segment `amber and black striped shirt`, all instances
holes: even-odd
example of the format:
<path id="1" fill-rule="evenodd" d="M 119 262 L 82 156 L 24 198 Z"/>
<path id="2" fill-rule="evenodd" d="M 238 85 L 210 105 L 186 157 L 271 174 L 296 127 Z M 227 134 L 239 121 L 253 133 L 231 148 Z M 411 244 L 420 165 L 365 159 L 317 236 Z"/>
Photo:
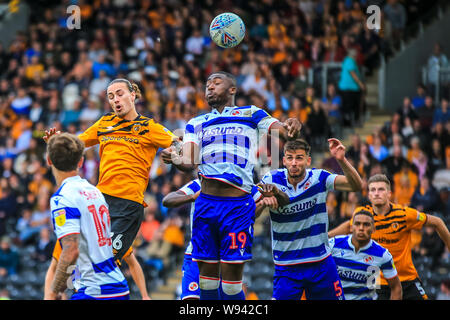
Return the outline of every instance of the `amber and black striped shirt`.
<path id="1" fill-rule="evenodd" d="M 100 157 L 99 180 L 97 187 L 101 192 L 113 196 L 134 201 L 143 204 L 144 194 L 148 184 L 150 169 L 158 148 L 168 148 L 177 137 L 162 125 L 155 123 L 153 119 L 140 115 L 134 120 L 125 120 L 118 117 L 112 112 L 105 115 L 79 136 L 87 148 L 100 143 Z"/>

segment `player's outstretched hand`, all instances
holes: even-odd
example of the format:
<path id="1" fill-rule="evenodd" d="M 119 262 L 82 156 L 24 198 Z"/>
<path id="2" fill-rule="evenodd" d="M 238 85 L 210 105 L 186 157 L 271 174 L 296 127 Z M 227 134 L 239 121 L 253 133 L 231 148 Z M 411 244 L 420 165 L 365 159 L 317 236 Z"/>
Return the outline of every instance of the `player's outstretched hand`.
<path id="1" fill-rule="evenodd" d="M 171 164 L 176 163 L 179 158 L 180 158 L 177 152 L 175 147 L 171 146 L 171 147 L 165 149 L 161 151 L 161 158 L 165 164 Z"/>
<path id="2" fill-rule="evenodd" d="M 56 134 L 60 134 L 62 132 L 55 130 L 57 129 L 53 127 L 53 128 L 48 129 L 50 130 L 45 130 L 45 134 L 44 134 L 43 139 L 47 144 L 50 137 Z"/>
<path id="3" fill-rule="evenodd" d="M 279 194 L 278 193 L 279 190 L 278 189 L 275 185 L 271 184 L 264 184 L 260 183 L 256 185 L 263 196 L 264 197 L 274 197 Z"/>
<path id="4" fill-rule="evenodd" d="M 345 147 L 338 139 L 334 138 L 330 138 L 329 140 L 328 138 L 329 148 L 330 152 L 332 156 L 336 158 L 336 160 L 343 160 L 345 157 Z"/>
<path id="5" fill-rule="evenodd" d="M 260 201 L 263 201 L 264 206 L 269 207 L 272 209 L 277 209 L 279 206 L 278 202 L 276 197 L 272 196 L 273 197 L 265 197 Z"/>
<path id="6" fill-rule="evenodd" d="M 298 119 L 294 118 L 288 118 L 283 124 L 287 131 L 288 137 L 289 138 L 293 139 L 299 137 L 300 131 L 302 127 L 302 125 L 301 123 Z"/>

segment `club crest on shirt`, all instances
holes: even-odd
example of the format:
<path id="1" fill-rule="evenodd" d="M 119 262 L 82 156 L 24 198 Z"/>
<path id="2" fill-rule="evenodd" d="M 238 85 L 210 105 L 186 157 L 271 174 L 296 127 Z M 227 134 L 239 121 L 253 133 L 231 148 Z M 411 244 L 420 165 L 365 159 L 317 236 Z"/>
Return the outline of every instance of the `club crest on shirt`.
<path id="1" fill-rule="evenodd" d="M 364 261 L 367 263 L 371 263 L 375 260 L 374 259 L 372 256 L 368 256 L 364 258 Z"/>
<path id="2" fill-rule="evenodd" d="M 242 115 L 242 112 L 239 110 L 233 110 L 231 113 L 232 116 L 238 116 Z"/>
<path id="3" fill-rule="evenodd" d="M 138 133 L 141 129 L 141 125 L 139 124 L 135 124 L 133 127 L 133 129 L 134 133 Z"/>
<path id="4" fill-rule="evenodd" d="M 197 282 L 191 282 L 188 287 L 190 291 L 196 291 L 198 288 L 199 287 Z"/>
<path id="5" fill-rule="evenodd" d="M 66 213 L 65 209 L 60 209 L 54 212 L 54 217 L 56 225 L 60 227 L 64 225 L 66 221 Z"/>

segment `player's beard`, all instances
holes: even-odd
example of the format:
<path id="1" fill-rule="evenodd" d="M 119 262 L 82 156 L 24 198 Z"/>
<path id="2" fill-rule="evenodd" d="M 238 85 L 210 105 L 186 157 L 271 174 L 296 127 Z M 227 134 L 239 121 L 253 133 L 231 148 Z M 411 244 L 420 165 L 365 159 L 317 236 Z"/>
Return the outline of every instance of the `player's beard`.
<path id="1" fill-rule="evenodd" d="M 291 173 L 288 169 L 288 174 L 291 179 L 298 180 L 302 178 L 304 178 L 305 172 L 307 172 L 303 169 L 304 170 L 300 170 L 297 174 L 291 174 Z"/>
<path id="2" fill-rule="evenodd" d="M 212 108 L 216 108 L 216 109 L 226 105 L 228 101 L 228 97 L 224 94 L 222 95 L 218 95 L 216 94 L 209 97 L 207 95 L 206 99 L 208 103 L 208 105 Z"/>

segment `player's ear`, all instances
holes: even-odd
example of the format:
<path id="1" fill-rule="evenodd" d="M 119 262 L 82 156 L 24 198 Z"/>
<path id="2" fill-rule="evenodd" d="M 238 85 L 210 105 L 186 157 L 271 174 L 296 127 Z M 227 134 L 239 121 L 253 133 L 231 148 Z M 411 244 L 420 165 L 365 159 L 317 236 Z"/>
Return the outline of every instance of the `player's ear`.
<path id="1" fill-rule="evenodd" d="M 307 165 L 310 166 L 312 161 L 312 160 L 311 156 L 308 156 L 307 161 Z"/>
<path id="2" fill-rule="evenodd" d="M 52 163 L 48 154 L 47 153 L 46 158 L 47 164 L 48 166 L 52 166 Z"/>
<path id="3" fill-rule="evenodd" d="M 229 93 L 232 95 L 235 95 L 237 91 L 237 88 L 235 86 L 231 86 L 229 89 Z"/>
<path id="4" fill-rule="evenodd" d="M 77 168 L 79 169 L 83 166 L 84 160 L 84 155 L 83 155 L 78 163 Z"/>

